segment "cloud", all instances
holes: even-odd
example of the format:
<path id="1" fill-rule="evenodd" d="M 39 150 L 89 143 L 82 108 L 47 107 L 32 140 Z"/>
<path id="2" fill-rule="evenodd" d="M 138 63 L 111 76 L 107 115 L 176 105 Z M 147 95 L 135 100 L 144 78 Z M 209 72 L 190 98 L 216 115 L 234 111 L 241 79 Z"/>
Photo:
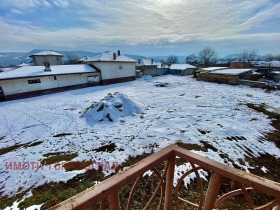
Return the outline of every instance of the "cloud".
<path id="1" fill-rule="evenodd" d="M 169 47 L 180 47 L 175 43 L 224 42 L 259 40 L 263 42 L 267 39 L 274 40 L 279 40 L 279 30 L 272 33 L 259 29 L 255 26 L 259 26 L 279 17 L 280 4 L 275 3 L 271 0 L 258 0 L 252 1 L 237 0 L 233 1 L 227 0 L 198 0 L 194 1 L 180 0 L 136 0 L 132 1 L 126 0 L 120 1 L 82 0 L 84 1 L 62 0 L 28 0 L 24 1 L 16 0 L 1 0 L 0 6 L 15 14 L 30 8 L 28 17 L 36 14 L 31 12 L 35 7 L 38 12 L 43 7 L 51 14 L 59 13 L 64 15 L 57 16 L 55 20 L 60 27 L 53 28 L 49 27 L 45 27 L 47 19 L 47 12 L 45 18 L 40 18 L 37 20 L 35 15 L 33 18 L 40 22 L 39 27 L 28 20 L 22 22 L 16 18 L 1 18 L 0 27 L 1 31 L 5 31 L 7 36 L 0 38 L 1 45 L 8 41 L 18 43 L 18 46 L 40 46 L 44 46 L 79 49 L 100 47 L 105 46 L 134 46 L 149 45 L 160 48 Z M 65 27 L 65 21 L 72 22 L 77 24 L 70 27 Z M 248 29 L 257 29 L 259 30 L 249 33 Z"/>
<path id="2" fill-rule="evenodd" d="M 280 19 L 280 3 L 277 3 L 266 9 L 254 15 L 244 22 L 243 25 L 245 27 L 251 27 L 249 28 L 256 26 L 268 23 L 270 23 L 268 22 L 276 19 Z"/>

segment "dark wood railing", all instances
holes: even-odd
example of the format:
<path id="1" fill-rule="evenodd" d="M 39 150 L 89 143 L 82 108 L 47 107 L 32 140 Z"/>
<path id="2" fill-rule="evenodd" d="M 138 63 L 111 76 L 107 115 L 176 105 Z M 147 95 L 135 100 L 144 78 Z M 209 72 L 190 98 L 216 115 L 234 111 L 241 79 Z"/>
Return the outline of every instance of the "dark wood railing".
<path id="1" fill-rule="evenodd" d="M 192 209 L 210 210 L 218 208 L 227 200 L 235 196 L 242 194 L 244 195 L 248 208 L 257 210 L 266 209 L 280 209 L 280 184 L 276 182 L 242 171 L 206 158 L 174 145 L 171 145 L 158 152 L 153 154 L 127 169 L 111 177 L 97 185 L 88 189 L 69 199 L 49 209 L 85 209 L 98 204 L 100 209 L 106 209 L 117 210 L 121 209 L 120 205 L 119 190 L 124 186 L 134 181 L 129 194 L 126 204 L 126 209 L 131 209 L 134 194 L 145 172 L 151 170 L 158 179 L 158 184 L 143 209 L 148 209 L 154 200 L 158 201 L 158 209 L 163 209 L 167 210 L 174 209 L 186 209 L 187 207 L 180 208 L 180 205 L 188 206 Z M 199 198 L 197 203 L 188 200 L 179 196 L 179 190 L 185 178 L 192 173 L 196 174 L 195 175 L 199 193 Z M 175 162 L 179 157 L 191 165 L 191 169 L 183 173 L 181 177 L 174 187 L 174 180 Z M 260 206 L 255 206 L 252 192 L 268 195 L 271 200 Z M 221 194 L 220 189 L 222 182 L 226 179 L 235 184 L 238 188 L 229 192 Z M 204 169 L 211 176 L 208 185 L 207 190 L 204 190 L 203 185 L 205 181 L 200 178 L 199 171 Z M 164 169 L 160 170 L 155 168 L 164 162 Z M 154 198 L 158 195 L 158 199 Z"/>

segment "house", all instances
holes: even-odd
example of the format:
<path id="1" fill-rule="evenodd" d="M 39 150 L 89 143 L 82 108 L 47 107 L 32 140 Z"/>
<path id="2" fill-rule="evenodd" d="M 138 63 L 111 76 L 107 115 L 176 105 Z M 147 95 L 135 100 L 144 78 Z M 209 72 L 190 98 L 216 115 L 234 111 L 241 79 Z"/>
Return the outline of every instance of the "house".
<path id="1" fill-rule="evenodd" d="M 157 75 L 165 75 L 169 73 L 169 67 L 166 65 L 159 62 L 158 61 L 157 70 Z"/>
<path id="2" fill-rule="evenodd" d="M 15 99 L 34 96 L 54 92 L 66 90 L 83 87 L 92 86 L 100 84 L 100 70 L 93 66 L 88 65 L 84 64 L 74 65 L 58 65 L 50 66 L 47 62 L 45 66 L 25 66 L 17 68 L 15 70 L 3 73 L 0 74 L 0 100 L 8 99 Z"/>
<path id="3" fill-rule="evenodd" d="M 138 61 L 136 65 L 136 70 L 141 70 L 143 71 L 143 75 L 148 75 L 155 76 L 159 75 L 157 73 L 157 69 L 158 63 L 154 62 L 154 60 L 153 59 L 141 58 L 142 59 L 138 59 Z"/>
<path id="4" fill-rule="evenodd" d="M 110 51 L 106 51 L 93 57 L 85 57 L 78 61 L 85 63 L 83 64 L 90 64 L 94 66 L 100 70 L 101 72 L 101 83 L 104 84 L 109 84 L 128 81 L 135 80 L 136 76 L 136 60 L 134 60 L 126 56 L 121 54 L 120 50 L 117 51 L 119 52 L 115 53 L 114 53 Z"/>
<path id="5" fill-rule="evenodd" d="M 253 69 L 224 69 L 220 70 L 217 70 L 205 72 L 200 74 L 198 79 L 201 80 L 211 82 L 223 83 L 236 85 L 239 84 L 239 80 L 248 76 L 252 74 Z"/>
<path id="6" fill-rule="evenodd" d="M 200 68 L 199 71 L 201 73 L 213 71 L 217 70 L 228 69 L 228 67 L 209 67 L 205 68 Z"/>
<path id="7" fill-rule="evenodd" d="M 47 51 L 44 51 L 34 54 L 28 57 L 32 58 L 32 62 L 34 66 L 44 66 L 44 63 L 47 62 L 51 65 L 63 65 L 63 55 L 50 50 L 45 50 Z"/>
<path id="8" fill-rule="evenodd" d="M 198 67 L 193 66 L 189 64 L 172 64 L 169 69 L 169 73 L 171 74 L 178 75 L 193 75 L 197 68 Z"/>
<path id="9" fill-rule="evenodd" d="M 138 59 L 138 61 L 136 65 L 136 70 L 142 71 L 143 73 L 143 75 L 147 75 L 156 76 L 161 75 L 168 74 L 168 70 L 169 70 L 168 66 L 164 65 L 163 64 L 159 62 L 155 62 L 154 59 L 144 58 L 140 58 L 142 59 Z"/>

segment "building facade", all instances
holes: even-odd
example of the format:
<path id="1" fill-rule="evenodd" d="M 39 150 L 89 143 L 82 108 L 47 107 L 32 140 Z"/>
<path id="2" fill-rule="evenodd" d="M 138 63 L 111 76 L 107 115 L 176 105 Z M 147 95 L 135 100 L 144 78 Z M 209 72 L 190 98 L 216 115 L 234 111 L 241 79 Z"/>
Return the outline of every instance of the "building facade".
<path id="1" fill-rule="evenodd" d="M 193 75 L 194 73 L 197 69 L 198 68 L 189 64 L 172 64 L 169 69 L 169 73 L 175 75 L 180 75 L 184 76 L 187 75 Z"/>
<path id="2" fill-rule="evenodd" d="M 100 70 L 101 74 L 101 83 L 104 84 L 109 84 L 134 80 L 136 79 L 136 61 L 124 55 L 121 55 L 120 51 L 119 50 L 116 54 L 110 51 L 106 51 L 104 52 L 91 58 L 89 57 L 85 59 L 83 58 L 82 62 L 88 64 L 90 64 L 94 66 Z"/>
<path id="3" fill-rule="evenodd" d="M 63 59 L 63 55 L 55 52 L 53 51 L 43 51 L 38 53 L 37 53 L 30 56 L 28 57 L 32 58 L 32 62 L 34 66 L 44 66 L 44 63 L 48 62 L 51 65 L 62 65 L 64 64 Z"/>
<path id="4" fill-rule="evenodd" d="M 46 71 L 46 68 L 42 66 L 30 66 L 18 68 L 15 70 L 5 73 L 0 74 L 0 89 L 2 93 L 0 93 L 0 98 L 3 100 L 15 99 L 45 94 L 55 92 L 73 89 L 83 87 L 98 85 L 100 84 L 100 71 L 96 68 L 90 67 L 92 66 L 81 64 L 83 65 L 64 65 L 50 66 Z"/>

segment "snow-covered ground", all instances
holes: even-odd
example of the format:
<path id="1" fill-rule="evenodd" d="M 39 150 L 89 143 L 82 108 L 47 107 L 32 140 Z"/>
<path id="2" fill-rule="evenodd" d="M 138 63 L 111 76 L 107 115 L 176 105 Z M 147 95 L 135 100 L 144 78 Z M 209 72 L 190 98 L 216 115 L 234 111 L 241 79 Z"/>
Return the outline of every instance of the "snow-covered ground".
<path id="1" fill-rule="evenodd" d="M 206 152 L 200 151 L 195 152 L 221 162 L 226 162 L 218 154 L 225 154 L 238 165 L 246 170 L 250 167 L 248 163 L 241 165 L 237 159 L 243 159 L 249 153 L 253 156 L 257 156 L 262 153 L 267 153 L 280 158 L 280 151 L 273 143 L 259 139 L 264 132 L 273 130 L 269 119 L 264 115 L 248 108 L 245 103 L 265 103 L 269 106 L 279 108 L 280 91 L 268 93 L 261 89 L 255 89 L 245 86 L 232 86 L 224 84 L 209 83 L 197 81 L 191 77 L 185 77 L 168 75 L 158 77 L 145 77 L 131 82 L 87 88 L 26 99 L 0 103 L 0 148 L 4 148 L 18 144 L 24 144 L 42 141 L 43 143 L 33 146 L 23 146 L 0 156 L 1 163 L 0 174 L 0 191 L 5 195 L 13 196 L 15 193 L 51 182 L 65 181 L 84 171 L 68 171 L 51 169 L 47 167 L 40 169 L 30 166 L 28 170 L 12 170 L 6 168 L 6 164 L 25 162 L 32 162 L 39 163 L 43 158 L 44 154 L 54 152 L 77 152 L 79 156 L 71 161 L 83 161 L 87 160 L 107 162 L 117 162 L 121 164 L 130 156 L 135 156 L 152 150 L 151 145 L 157 144 L 156 151 L 170 144 L 180 141 L 186 143 L 203 145 L 201 141 L 206 142 L 219 150 L 215 152 L 210 149 Z M 115 92 L 119 92 L 123 99 L 122 109 L 127 109 L 127 102 L 132 103 L 137 111 L 127 117 L 127 112 L 123 110 L 126 116 L 119 113 L 112 122 L 108 120 L 96 121 L 93 114 L 94 105 Z M 118 147 L 112 152 L 97 152 L 93 150 L 113 142 Z M 113 104 L 120 110 L 120 103 L 113 100 Z M 61 133 L 69 134 L 59 137 L 54 137 Z M 85 110 L 92 114 L 86 116 Z"/>

